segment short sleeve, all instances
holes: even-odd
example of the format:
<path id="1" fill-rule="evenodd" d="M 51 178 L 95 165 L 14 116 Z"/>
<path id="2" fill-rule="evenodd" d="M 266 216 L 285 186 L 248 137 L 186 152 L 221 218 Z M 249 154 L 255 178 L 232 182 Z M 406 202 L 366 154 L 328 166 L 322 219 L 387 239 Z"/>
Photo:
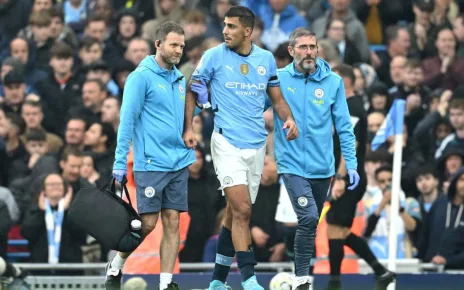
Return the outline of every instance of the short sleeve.
<path id="1" fill-rule="evenodd" d="M 191 79 L 196 80 L 194 81 L 199 81 L 203 80 L 207 83 L 209 83 L 214 74 L 213 61 L 213 57 L 214 55 L 213 50 L 210 49 L 204 53 L 201 59 L 193 73 Z"/>
<path id="2" fill-rule="evenodd" d="M 270 56 L 269 75 L 268 87 L 280 87 L 280 81 L 279 81 L 277 72 L 276 63 L 274 58 L 271 54 Z"/>

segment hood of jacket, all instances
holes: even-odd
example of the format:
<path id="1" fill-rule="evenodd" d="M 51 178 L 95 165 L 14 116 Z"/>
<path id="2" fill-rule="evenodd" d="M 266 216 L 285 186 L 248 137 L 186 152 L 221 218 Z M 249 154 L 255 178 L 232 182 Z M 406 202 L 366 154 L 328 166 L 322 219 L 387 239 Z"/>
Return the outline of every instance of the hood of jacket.
<path id="1" fill-rule="evenodd" d="M 163 68 L 159 66 L 155 59 L 155 55 L 148 55 L 143 59 L 139 65 L 139 67 L 144 67 L 163 77 L 168 79 L 168 75 L 171 73 L 168 70 Z M 176 78 L 183 77 L 183 76 L 178 69 L 174 66 L 173 65 L 172 71 L 176 74 Z"/>
<path id="2" fill-rule="evenodd" d="M 463 166 L 455 173 L 451 179 L 448 192 L 448 198 L 451 200 L 455 197 L 457 188 L 457 180 L 460 179 L 458 178 L 464 174 L 464 166 Z"/>
<path id="3" fill-rule="evenodd" d="M 450 148 L 446 148 L 442 155 L 437 161 L 437 169 L 440 170 L 438 171 L 443 173 L 445 172 L 445 168 L 446 160 L 452 155 L 457 155 L 461 157 L 464 161 L 464 150 L 456 147 L 457 146 L 447 146 Z"/>
<path id="4" fill-rule="evenodd" d="M 326 77 L 330 75 L 331 71 L 331 68 L 329 63 L 324 60 L 320 58 L 317 58 L 316 63 L 316 71 L 312 74 L 309 75 L 309 79 L 315 81 L 319 82 L 326 78 Z M 288 68 L 292 76 L 304 78 L 306 75 L 300 72 L 296 69 L 295 64 L 293 61 L 292 63 L 288 65 Z"/>

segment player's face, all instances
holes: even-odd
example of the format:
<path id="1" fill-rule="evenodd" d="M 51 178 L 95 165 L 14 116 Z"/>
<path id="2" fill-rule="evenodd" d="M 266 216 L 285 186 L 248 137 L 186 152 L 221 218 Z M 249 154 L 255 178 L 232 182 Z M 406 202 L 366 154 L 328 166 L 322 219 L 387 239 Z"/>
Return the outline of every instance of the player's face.
<path id="1" fill-rule="evenodd" d="M 236 48 L 242 45 L 242 43 L 248 38 L 246 37 L 251 37 L 252 31 L 251 27 L 245 28 L 240 22 L 238 17 L 225 17 L 224 23 L 224 27 L 223 32 L 225 45 L 229 48 L 232 49 Z"/>
<path id="2" fill-rule="evenodd" d="M 316 65 L 316 61 L 318 56 L 318 50 L 317 41 L 315 37 L 311 36 L 301 36 L 296 39 L 296 44 L 293 46 L 289 46 L 289 52 L 294 59 L 296 65 L 297 65 L 301 68 L 306 71 L 310 71 L 314 69 Z"/>
<path id="3" fill-rule="evenodd" d="M 167 35 L 165 40 L 158 44 L 158 51 L 161 55 L 164 62 L 169 65 L 175 65 L 179 63 L 182 56 L 185 44 L 185 40 L 184 36 L 170 31 Z"/>

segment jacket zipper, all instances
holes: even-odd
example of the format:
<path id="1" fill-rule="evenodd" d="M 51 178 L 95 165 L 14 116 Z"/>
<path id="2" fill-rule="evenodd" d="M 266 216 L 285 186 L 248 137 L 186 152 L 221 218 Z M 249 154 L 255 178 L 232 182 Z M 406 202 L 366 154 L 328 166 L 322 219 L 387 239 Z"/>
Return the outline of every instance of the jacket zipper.
<path id="1" fill-rule="evenodd" d="M 303 122 L 303 153 L 304 159 L 302 160 L 307 160 L 306 156 L 307 154 L 304 144 L 306 143 L 306 128 L 307 130 L 305 123 L 306 125 L 307 113 L 307 101 L 308 103 L 307 94 L 307 85 L 309 77 L 308 76 L 310 75 L 306 74 L 305 73 L 304 92 L 304 108 L 303 117 L 304 115 Z M 305 161 L 304 164 L 304 175 L 305 177 L 308 171 L 307 165 L 308 167 L 308 165 Z"/>

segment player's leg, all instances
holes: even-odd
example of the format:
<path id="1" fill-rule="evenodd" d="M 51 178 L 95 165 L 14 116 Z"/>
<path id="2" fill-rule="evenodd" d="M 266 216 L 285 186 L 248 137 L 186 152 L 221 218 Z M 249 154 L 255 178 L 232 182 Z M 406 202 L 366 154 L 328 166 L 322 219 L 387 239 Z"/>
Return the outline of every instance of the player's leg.
<path id="1" fill-rule="evenodd" d="M 188 183 L 189 171 L 187 167 L 175 172 L 166 173 L 166 178 L 169 182 L 162 193 L 161 217 L 163 228 L 163 234 L 161 242 L 160 252 L 161 268 L 159 290 L 171 289 L 178 289 L 178 285 L 172 279 L 174 267 L 178 256 L 180 239 L 179 228 L 180 213 L 188 211 Z"/>
<path id="2" fill-rule="evenodd" d="M 155 193 L 162 192 L 167 183 L 163 177 L 165 173 L 161 172 L 134 172 L 134 176 L 136 187 L 136 192 L 138 212 L 140 214 L 142 223 L 142 239 L 143 239 L 154 230 L 158 220 L 159 213 L 161 209 L 161 195 Z M 107 264 L 105 286 L 107 290 L 120 290 L 124 264 L 131 253 L 117 253 L 115 257 Z"/>

